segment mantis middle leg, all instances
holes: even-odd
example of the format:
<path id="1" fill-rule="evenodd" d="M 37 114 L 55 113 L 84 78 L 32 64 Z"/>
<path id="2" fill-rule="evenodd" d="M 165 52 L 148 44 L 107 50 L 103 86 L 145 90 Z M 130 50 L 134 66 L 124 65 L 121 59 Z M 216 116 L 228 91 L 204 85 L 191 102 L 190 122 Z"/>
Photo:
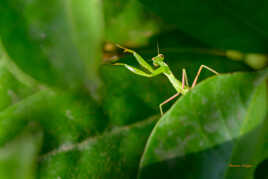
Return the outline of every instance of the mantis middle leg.
<path id="1" fill-rule="evenodd" d="M 211 68 L 207 66 L 203 65 L 201 65 L 198 71 L 193 83 L 191 87 L 192 89 L 196 84 L 198 79 L 203 68 L 207 69 L 208 70 L 217 75 L 218 75 L 220 74 Z"/>

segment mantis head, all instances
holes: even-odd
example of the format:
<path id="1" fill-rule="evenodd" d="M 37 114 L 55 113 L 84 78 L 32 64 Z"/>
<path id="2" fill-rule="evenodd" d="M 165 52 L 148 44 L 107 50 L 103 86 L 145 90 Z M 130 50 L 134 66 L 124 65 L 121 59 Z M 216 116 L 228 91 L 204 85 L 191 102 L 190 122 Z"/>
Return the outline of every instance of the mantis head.
<path id="1" fill-rule="evenodd" d="M 153 65 L 156 66 L 160 66 L 162 63 L 164 59 L 164 55 L 162 54 L 158 54 L 158 55 L 152 58 L 153 62 Z"/>

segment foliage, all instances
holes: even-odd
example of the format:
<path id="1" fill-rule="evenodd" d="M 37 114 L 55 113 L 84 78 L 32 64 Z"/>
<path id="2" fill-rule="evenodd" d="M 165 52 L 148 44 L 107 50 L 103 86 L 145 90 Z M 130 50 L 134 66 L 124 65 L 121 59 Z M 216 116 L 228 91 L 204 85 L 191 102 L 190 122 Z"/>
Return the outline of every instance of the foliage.
<path id="1" fill-rule="evenodd" d="M 267 82 L 268 76 L 267 61 L 267 10 L 265 2 L 235 1 L 209 1 L 207 4 L 199 0 L 177 1 L 149 0 L 105 1 L 93 0 L 50 0 L 46 1 L 36 0 L 0 0 L 0 7 L 0 178 L 26 178 L 157 178 L 223 178 L 267 178 L 268 153 Z M 183 96 L 164 106 L 165 115 L 161 118 L 158 105 L 176 92 L 164 76 L 144 78 L 131 73 L 124 68 L 111 65 L 115 59 L 136 66 L 136 62 L 131 55 L 120 53 L 113 44 L 117 43 L 133 48 L 151 63 L 151 58 L 157 54 L 157 41 L 169 67 L 180 80 L 182 68 L 186 68 L 189 80 L 192 82 L 200 65 L 204 64 L 218 71 L 221 75 L 215 76 L 207 71 L 202 71 L 198 85 Z"/>

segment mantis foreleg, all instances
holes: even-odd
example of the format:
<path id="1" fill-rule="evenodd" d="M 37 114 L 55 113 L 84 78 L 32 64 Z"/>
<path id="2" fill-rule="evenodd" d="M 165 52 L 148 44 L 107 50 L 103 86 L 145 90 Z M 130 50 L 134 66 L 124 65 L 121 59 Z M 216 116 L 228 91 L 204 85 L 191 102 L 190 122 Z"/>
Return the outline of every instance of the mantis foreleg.
<path id="1" fill-rule="evenodd" d="M 113 65 L 120 65 L 124 66 L 129 70 L 134 73 L 141 76 L 148 77 L 150 77 L 148 78 L 156 76 L 164 72 L 166 68 L 164 67 L 160 67 L 155 70 L 154 69 L 151 73 L 147 73 L 141 70 L 129 65 L 122 63 L 116 63 Z"/>
<path id="2" fill-rule="evenodd" d="M 128 49 L 117 44 L 116 46 L 124 50 L 124 52 L 132 53 L 135 58 L 139 64 L 150 72 L 153 72 L 154 71 L 152 67 L 151 68 L 150 64 L 147 63 L 139 54 L 134 51 L 130 49 Z"/>

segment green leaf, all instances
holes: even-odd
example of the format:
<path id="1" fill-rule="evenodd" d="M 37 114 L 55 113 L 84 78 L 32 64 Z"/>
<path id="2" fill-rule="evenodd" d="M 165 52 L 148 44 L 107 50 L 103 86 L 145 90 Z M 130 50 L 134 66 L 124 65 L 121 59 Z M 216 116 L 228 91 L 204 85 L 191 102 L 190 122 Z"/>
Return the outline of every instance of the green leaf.
<path id="1" fill-rule="evenodd" d="M 130 46 L 138 46 L 145 45 L 151 36 L 159 31 L 159 25 L 153 16 L 145 10 L 143 6 L 136 0 L 114 0 L 112 1 L 107 0 L 103 1 L 104 5 L 104 10 L 106 30 L 105 33 L 105 39 L 110 42 L 115 42 L 120 44 L 124 44 Z"/>
<path id="2" fill-rule="evenodd" d="M 30 87 L 26 84 L 16 79 L 12 73 L 6 68 L 6 64 L 5 63 L 1 58 L 0 63 L 0 107 L 0 111 L 4 109 L 10 105 L 14 104 L 18 102 L 24 98 L 30 95 L 36 90 Z"/>
<path id="3" fill-rule="evenodd" d="M 40 124 L 40 125 L 44 131 L 44 145 L 41 152 L 47 152 L 61 145 L 82 141 L 89 136 L 94 135 L 105 128 L 105 121 L 99 109 L 90 98 L 85 98 L 85 95 L 77 96 L 73 94 L 60 91 L 57 92 L 47 89 L 34 94 L 7 108 L 0 113 L 0 144 L 1 146 L 20 133 L 29 123 L 34 122 Z"/>
<path id="4" fill-rule="evenodd" d="M 137 123 L 131 126 L 127 126 L 120 128 L 115 128 L 111 131 L 105 133 L 101 136 L 90 138 L 78 144 L 63 146 L 41 157 L 39 167 L 39 177 L 42 178 L 84 178 L 136 178 L 138 168 L 138 164 L 144 148 L 147 139 L 155 123 L 155 117 L 139 123 Z"/>
<path id="5" fill-rule="evenodd" d="M 266 18 L 268 14 L 267 4 L 268 3 L 260 0 L 256 1 L 243 0 L 231 1 L 210 0 L 205 3 L 201 0 L 179 0 L 181 1 L 173 0 L 169 1 L 161 0 L 140 0 L 147 8 L 148 11 L 152 11 L 167 23 L 174 25 L 179 29 L 189 34 L 193 37 L 215 48 L 224 49 L 234 49 L 249 52 L 267 52 L 266 46 L 268 39 L 268 24 Z"/>
<path id="6" fill-rule="evenodd" d="M 67 1 L 55 0 L 43 1 L 39 0 L 35 1 L 29 1 L 15 0 L 13 1 L 2 1 L 0 4 L 0 10 L 2 14 L 0 18 L 0 36 L 7 53 L 14 62 L 25 72 L 30 75 L 35 79 L 52 86 L 75 89 L 78 88 L 90 89 L 94 97 L 97 97 L 97 90 L 100 84 L 97 73 L 97 69 L 100 63 L 101 53 L 101 46 L 103 35 L 103 26 L 102 7 L 101 2 L 96 0 L 84 1 Z"/>
<path id="7" fill-rule="evenodd" d="M 99 107 L 85 92 L 79 90 L 79 94 L 73 93 L 69 91 L 53 90 L 46 87 L 26 74 L 15 64 L 11 61 L 1 46 L 0 47 L 0 106 L 1 111 L 0 114 L 0 144 L 1 146 L 18 135 L 27 125 L 33 121 L 40 124 L 44 130 L 44 145 L 41 152 L 46 152 L 51 150 L 62 144 L 66 144 L 80 141 L 103 130 L 106 126 L 105 120 L 101 120 L 103 116 Z"/>
<path id="8" fill-rule="evenodd" d="M 25 179 L 34 179 L 35 177 L 36 162 L 37 162 L 38 155 L 41 144 L 42 134 L 41 132 L 37 132 L 36 128 L 40 129 L 35 125 L 33 125 L 28 127 L 28 130 L 26 130 L 20 135 L 13 140 L 6 144 L 4 147 L 0 148 L 0 178 L 3 179 L 18 179 L 16 178 Z"/>
<path id="9" fill-rule="evenodd" d="M 70 20 L 71 32 L 72 38 L 79 54 L 79 56 L 84 63 L 85 67 L 84 69 L 89 81 L 88 80 L 87 86 L 91 87 L 91 91 L 96 97 L 100 97 L 98 93 L 101 84 L 100 80 L 98 76 L 98 70 L 102 56 L 101 53 L 102 49 L 102 45 L 104 30 L 104 26 L 102 10 L 102 2 L 97 0 L 81 0 L 78 2 L 73 0 L 71 1 L 66 1 L 65 5 L 67 13 L 67 16 Z M 77 59 L 73 59 L 74 61 Z"/>
<path id="10" fill-rule="evenodd" d="M 178 174 L 183 178 L 244 178 L 253 178 L 254 172 L 254 168 L 263 160 L 267 157 L 267 142 L 265 138 L 268 132 L 266 116 L 267 112 L 267 88 L 265 82 L 268 78 L 268 70 L 260 72 L 252 73 L 238 73 L 222 75 L 207 79 L 178 100 L 166 114 L 157 123 L 147 143 L 145 151 L 140 164 L 140 178 L 160 178 L 164 176 L 171 178 L 177 178 Z M 252 168 L 241 168 L 229 167 L 230 164 L 248 165 L 252 165 Z"/>

